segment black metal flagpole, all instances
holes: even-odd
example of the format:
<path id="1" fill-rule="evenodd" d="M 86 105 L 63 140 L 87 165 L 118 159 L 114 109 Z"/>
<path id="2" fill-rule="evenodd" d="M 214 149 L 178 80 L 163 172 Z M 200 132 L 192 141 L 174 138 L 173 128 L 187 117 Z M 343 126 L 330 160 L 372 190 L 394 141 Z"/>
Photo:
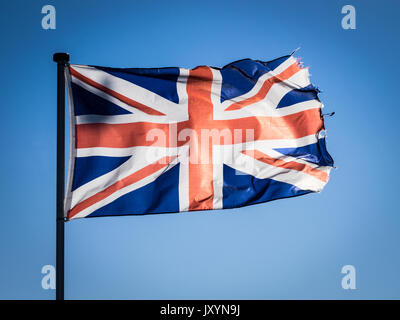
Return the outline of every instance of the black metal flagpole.
<path id="1" fill-rule="evenodd" d="M 57 175 L 56 208 L 57 217 L 56 222 L 57 227 L 56 230 L 56 300 L 64 300 L 64 195 L 65 173 L 65 81 L 64 70 L 69 61 L 69 54 L 65 53 L 55 53 L 53 56 L 53 61 L 57 63 Z"/>

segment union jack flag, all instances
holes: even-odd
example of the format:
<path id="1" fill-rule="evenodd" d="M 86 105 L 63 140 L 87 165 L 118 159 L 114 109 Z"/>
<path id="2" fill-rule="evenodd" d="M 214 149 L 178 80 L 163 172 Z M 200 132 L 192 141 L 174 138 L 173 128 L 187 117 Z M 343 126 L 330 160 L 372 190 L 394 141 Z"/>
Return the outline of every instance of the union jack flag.
<path id="1" fill-rule="evenodd" d="M 65 214 L 68 219 L 99 216 L 129 215 L 232 208 L 321 191 L 328 181 L 333 161 L 326 149 L 323 118 L 317 89 L 310 83 L 308 71 L 291 54 L 268 62 L 246 59 L 231 63 L 222 68 L 200 66 L 193 69 L 177 68 L 115 68 L 79 65 L 70 65 L 66 68 L 70 113 L 70 156 L 67 193 L 65 199 Z"/>

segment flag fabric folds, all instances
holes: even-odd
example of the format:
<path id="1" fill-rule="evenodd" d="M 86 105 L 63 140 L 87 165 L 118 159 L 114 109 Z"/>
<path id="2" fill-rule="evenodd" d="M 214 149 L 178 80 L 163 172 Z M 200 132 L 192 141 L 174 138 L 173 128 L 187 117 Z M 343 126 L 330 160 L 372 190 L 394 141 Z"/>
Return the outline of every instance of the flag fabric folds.
<path id="1" fill-rule="evenodd" d="M 318 97 L 318 90 L 310 82 L 308 70 L 291 54 L 268 62 L 246 59 L 231 63 L 222 68 L 200 66 L 193 69 L 177 68 L 118 68 L 78 65 L 69 65 L 66 69 L 70 115 L 70 156 L 67 191 L 65 199 L 65 214 L 68 220 L 85 217 L 146 214 L 233 208 L 321 191 L 328 181 L 333 161 L 326 149 L 324 121 L 320 111 L 323 106 Z"/>

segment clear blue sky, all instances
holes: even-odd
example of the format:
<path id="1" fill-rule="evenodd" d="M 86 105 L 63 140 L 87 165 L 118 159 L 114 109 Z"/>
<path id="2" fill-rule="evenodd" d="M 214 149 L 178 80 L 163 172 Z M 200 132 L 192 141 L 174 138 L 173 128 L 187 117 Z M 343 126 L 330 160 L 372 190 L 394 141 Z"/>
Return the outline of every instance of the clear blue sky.
<path id="1" fill-rule="evenodd" d="M 55 263 L 56 68 L 51 55 L 58 51 L 69 51 L 72 63 L 125 67 L 154 67 L 177 66 L 192 68 L 197 65 L 221 66 L 240 58 L 271 59 L 284 55 L 301 46 L 298 54 L 311 69 L 312 81 L 323 91 L 320 97 L 326 106 L 325 112 L 335 111 L 337 115 L 326 120 L 328 132 L 328 148 L 338 167 L 323 193 L 232 210 L 179 214 L 82 219 L 66 223 L 66 282 L 65 295 L 67 299 L 187 299 L 191 298 L 228 299 L 327 299 L 400 298 L 400 218 L 398 206 L 399 110 L 398 98 L 400 3 L 396 1 L 339 0 L 317 1 L 214 1 L 203 0 L 135 1 L 17 1 L 0 2 L 0 31 L 2 46 L 0 53 L 0 81 L 2 109 L 0 175 L 0 298 L 53 299 L 56 291 L 41 289 L 41 266 Z M 341 267 L 348 264 L 355 265 L 357 272 L 357 289 L 353 291 L 341 289 Z M 357 30 L 341 29 L 341 7 L 346 4 L 354 4 L 357 14 Z M 41 8 L 47 4 L 53 4 L 57 11 L 56 30 L 43 30 Z"/>

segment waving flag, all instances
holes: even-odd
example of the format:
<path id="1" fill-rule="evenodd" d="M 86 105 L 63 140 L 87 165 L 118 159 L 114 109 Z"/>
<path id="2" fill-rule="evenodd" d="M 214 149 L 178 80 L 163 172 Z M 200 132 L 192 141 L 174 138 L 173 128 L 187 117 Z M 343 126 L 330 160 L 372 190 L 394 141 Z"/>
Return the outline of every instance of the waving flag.
<path id="1" fill-rule="evenodd" d="M 303 67 L 293 56 L 289 55 L 267 62 L 246 59 L 234 62 L 222 68 L 202 66 L 193 69 L 173 68 L 126 69 L 77 65 L 70 65 L 66 70 L 69 96 L 71 132 L 71 153 L 65 209 L 67 219 L 99 216 L 144 214 L 232 208 L 321 191 L 328 181 L 333 162 L 325 147 L 324 124 L 316 88 L 310 84 L 308 69 Z"/>

